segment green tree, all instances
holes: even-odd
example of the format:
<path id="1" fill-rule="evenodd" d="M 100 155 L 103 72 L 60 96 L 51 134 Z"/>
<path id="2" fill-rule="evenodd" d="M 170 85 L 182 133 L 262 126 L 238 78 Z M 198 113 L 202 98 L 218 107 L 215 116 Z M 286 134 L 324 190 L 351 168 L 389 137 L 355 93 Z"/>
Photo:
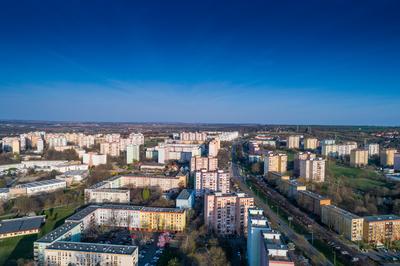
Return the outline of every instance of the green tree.
<path id="1" fill-rule="evenodd" d="M 169 260 L 167 265 L 170 266 L 179 266 L 180 264 L 178 259 L 176 258 L 172 258 L 174 259 Z"/>
<path id="2" fill-rule="evenodd" d="M 150 190 L 149 188 L 144 188 L 142 192 L 142 198 L 145 202 L 146 201 L 150 199 L 150 193 L 151 195 Z"/>
<path id="3" fill-rule="evenodd" d="M 0 188 L 5 188 L 7 184 L 6 185 L 6 181 L 3 177 L 3 179 L 0 179 Z"/>

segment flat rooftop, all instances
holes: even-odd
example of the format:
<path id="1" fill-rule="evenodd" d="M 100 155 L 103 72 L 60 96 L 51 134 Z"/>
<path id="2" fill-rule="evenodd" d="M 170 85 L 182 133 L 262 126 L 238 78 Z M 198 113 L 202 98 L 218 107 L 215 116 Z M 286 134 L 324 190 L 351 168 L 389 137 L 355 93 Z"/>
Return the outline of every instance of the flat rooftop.
<path id="1" fill-rule="evenodd" d="M 9 188 L 0 188 L 0 193 L 8 193 L 9 192 Z"/>
<path id="2" fill-rule="evenodd" d="M 76 227 L 76 226 L 80 226 L 81 223 L 79 222 L 65 222 L 65 223 L 55 229 L 41 238 L 36 241 L 36 242 L 47 243 L 51 243 L 55 241 L 59 238 L 61 237 L 69 231 Z"/>
<path id="3" fill-rule="evenodd" d="M 315 199 L 322 200 L 327 199 L 325 200 L 330 199 L 326 197 L 316 193 L 312 192 L 308 190 L 302 190 L 304 191 L 300 191 L 297 193 L 302 193 L 311 197 Z"/>
<path id="4" fill-rule="evenodd" d="M 371 222 L 385 221 L 389 221 L 400 220 L 400 217 L 396 215 L 378 215 L 374 216 L 368 216 L 364 217 L 364 220 Z"/>
<path id="5" fill-rule="evenodd" d="M 321 207 L 325 208 L 329 208 L 332 211 L 334 211 L 348 218 L 353 219 L 358 219 L 362 218 L 357 215 L 345 210 L 338 207 L 334 205 L 328 205 L 324 206 Z"/>
<path id="6" fill-rule="evenodd" d="M 67 250 L 84 252 L 103 253 L 114 254 L 131 255 L 137 250 L 137 246 L 120 245 L 100 244 L 95 243 L 75 242 L 62 241 L 58 241 L 46 247 L 46 249 L 51 250 Z"/>
<path id="7" fill-rule="evenodd" d="M 9 219 L 0 221 L 0 234 L 3 234 L 17 232 L 31 230 L 39 229 L 41 225 L 44 221 L 45 220 L 45 216 L 35 216 L 31 217 L 25 217 L 13 219 Z"/>
<path id="8" fill-rule="evenodd" d="M 65 181 L 56 179 L 49 179 L 51 180 L 37 181 L 24 184 L 21 184 L 14 187 L 18 188 L 29 188 L 45 186 L 50 185 L 56 184 L 65 183 Z"/>

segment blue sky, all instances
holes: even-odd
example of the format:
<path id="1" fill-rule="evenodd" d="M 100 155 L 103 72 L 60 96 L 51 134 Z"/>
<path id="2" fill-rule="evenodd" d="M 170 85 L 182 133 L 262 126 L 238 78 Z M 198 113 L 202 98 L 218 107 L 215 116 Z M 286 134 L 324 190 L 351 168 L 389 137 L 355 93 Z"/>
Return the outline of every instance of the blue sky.
<path id="1" fill-rule="evenodd" d="M 73 121 L 190 122 L 218 122 L 255 123 L 400 125 L 400 28 L 400 1 L 196 1 L 39 1 L 0 2 L 0 119 L 61 120 Z"/>

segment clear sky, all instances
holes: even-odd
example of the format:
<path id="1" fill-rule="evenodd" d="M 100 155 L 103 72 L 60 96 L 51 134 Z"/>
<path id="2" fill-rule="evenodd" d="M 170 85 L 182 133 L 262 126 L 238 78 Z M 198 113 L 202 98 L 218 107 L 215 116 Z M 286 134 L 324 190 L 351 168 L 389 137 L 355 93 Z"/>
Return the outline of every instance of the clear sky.
<path id="1" fill-rule="evenodd" d="M 400 1 L 352 1 L 348 0 L 320 1 L 164 1 L 97 1 L 91 0 L 73 1 L 14 1 L 0 2 L 0 119 L 59 120 L 75 121 L 188 122 L 286 123 L 293 124 L 341 124 L 400 125 Z"/>

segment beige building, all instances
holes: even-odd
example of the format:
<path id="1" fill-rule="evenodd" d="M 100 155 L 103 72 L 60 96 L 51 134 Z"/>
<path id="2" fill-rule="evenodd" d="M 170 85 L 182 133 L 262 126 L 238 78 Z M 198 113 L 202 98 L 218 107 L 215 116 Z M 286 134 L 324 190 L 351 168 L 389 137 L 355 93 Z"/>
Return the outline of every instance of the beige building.
<path id="1" fill-rule="evenodd" d="M 216 234 L 224 236 L 239 234 L 245 234 L 247 231 L 248 213 L 248 209 L 254 207 L 254 198 L 250 197 L 243 193 L 234 193 L 226 194 L 219 192 L 205 195 L 204 202 L 204 206 L 205 224 L 210 231 L 214 231 Z"/>
<path id="2" fill-rule="evenodd" d="M 130 201 L 130 191 L 126 189 L 85 189 L 85 203 L 129 203 Z"/>
<path id="3" fill-rule="evenodd" d="M 205 132 L 181 132 L 180 135 L 180 139 L 181 141 L 192 142 L 205 142 L 207 138 L 207 133 Z"/>
<path id="4" fill-rule="evenodd" d="M 316 158 L 316 154 L 309 152 L 297 152 L 299 153 L 295 154 L 294 161 L 294 174 L 296 175 L 300 175 L 300 161 L 303 160 L 311 159 Z"/>
<path id="5" fill-rule="evenodd" d="M 325 197 L 313 192 L 306 190 L 300 190 L 302 191 L 297 191 L 297 204 L 302 208 L 315 214 L 319 216 L 321 215 L 321 207 L 323 206 L 330 205 L 331 203 L 331 199 Z"/>
<path id="6" fill-rule="evenodd" d="M 364 149 L 354 149 L 351 151 L 350 158 L 350 165 L 353 167 L 357 167 L 364 166 L 368 165 L 368 161 L 369 155 L 368 150 Z"/>
<path id="7" fill-rule="evenodd" d="M 191 158 L 191 168 L 190 168 L 192 172 L 197 171 L 204 169 L 208 171 L 214 171 L 218 169 L 218 159 L 215 157 L 206 157 L 196 156 Z"/>
<path id="8" fill-rule="evenodd" d="M 394 154 L 396 153 L 396 149 L 389 148 L 387 149 L 382 149 L 380 152 L 380 162 L 381 166 L 393 166 L 394 164 Z"/>
<path id="9" fill-rule="evenodd" d="M 318 145 L 318 139 L 316 138 L 305 138 L 304 141 L 304 149 L 307 150 L 313 150 L 317 149 Z"/>
<path id="10" fill-rule="evenodd" d="M 325 165 L 326 161 L 322 158 L 312 158 L 314 159 L 300 160 L 300 177 L 304 177 L 307 181 L 316 182 L 324 182 L 325 178 Z"/>
<path id="11" fill-rule="evenodd" d="M 299 149 L 300 145 L 300 136 L 296 135 L 292 135 L 287 138 L 287 148 L 292 149 Z"/>
<path id="12" fill-rule="evenodd" d="M 115 157 L 118 157 L 120 154 L 120 144 L 117 142 L 105 142 L 100 144 L 100 153 L 103 154 Z"/>
<path id="13" fill-rule="evenodd" d="M 222 170 L 212 171 L 208 171 L 204 169 L 203 170 L 195 172 L 195 192 L 197 197 L 202 196 L 206 193 L 212 192 L 216 192 L 218 191 L 224 193 L 230 193 L 230 176 L 229 172 L 225 172 Z"/>
<path id="14" fill-rule="evenodd" d="M 363 218 L 356 215 L 333 205 L 327 205 L 321 207 L 321 222 L 338 233 L 338 234 L 342 235 L 347 239 L 351 241 L 358 241 L 362 240 L 363 236 Z"/>
<path id="15" fill-rule="evenodd" d="M 384 244 L 389 241 L 395 241 L 400 240 L 400 217 L 395 215 L 379 215 L 377 216 L 370 216 L 364 217 L 363 236 L 364 241 L 369 243 L 380 244 Z"/>
<path id="16" fill-rule="evenodd" d="M 269 171 L 270 172 L 276 172 L 285 173 L 287 170 L 287 155 L 282 153 L 270 153 L 265 155 L 264 160 L 264 175 L 267 175 Z"/>
<path id="17" fill-rule="evenodd" d="M 138 247 L 134 246 L 102 244 L 78 242 L 62 241 L 58 241 L 48 246 L 47 246 L 44 252 L 44 265 L 51 265 L 63 266 L 74 265 L 85 265 L 89 266 L 96 265 L 133 266 L 138 265 Z"/>
<path id="18" fill-rule="evenodd" d="M 218 139 L 214 139 L 210 141 L 208 145 L 208 155 L 211 157 L 216 157 L 218 154 L 220 147 L 220 140 Z"/>

